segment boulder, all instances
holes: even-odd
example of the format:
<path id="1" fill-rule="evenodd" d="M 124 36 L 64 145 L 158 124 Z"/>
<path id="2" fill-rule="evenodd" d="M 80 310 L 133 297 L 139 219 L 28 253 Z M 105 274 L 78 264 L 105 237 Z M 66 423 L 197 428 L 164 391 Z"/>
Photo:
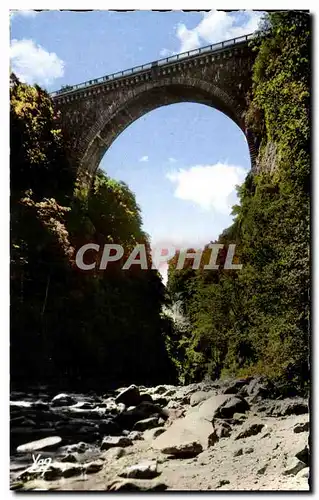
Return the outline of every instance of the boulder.
<path id="1" fill-rule="evenodd" d="M 198 418 L 210 421 L 212 423 L 213 419 L 219 416 L 219 409 L 229 401 L 233 396 L 220 394 L 221 395 L 215 395 L 208 398 L 208 399 L 201 403 L 196 407 L 189 410 L 188 414 L 193 415 L 197 414 Z"/>
<path id="2" fill-rule="evenodd" d="M 308 402 L 304 401 L 294 401 L 290 403 L 289 402 L 286 406 L 283 402 L 281 405 L 281 410 L 280 414 L 284 416 L 295 415 L 299 415 L 309 413 L 309 409 Z"/>
<path id="3" fill-rule="evenodd" d="M 161 427 L 157 427 L 155 428 L 146 430 L 143 435 L 143 436 L 145 440 L 150 441 L 154 439 L 165 432 L 166 430 L 165 428 Z"/>
<path id="4" fill-rule="evenodd" d="M 103 407 L 102 409 L 95 407 L 97 408 L 91 409 L 92 410 L 79 408 L 72 406 L 68 408 L 68 415 L 71 417 L 75 416 L 75 418 L 85 418 L 91 420 L 99 420 L 105 416 L 105 410 Z"/>
<path id="5" fill-rule="evenodd" d="M 28 453 L 33 453 L 34 451 L 38 451 L 46 449 L 54 449 L 58 448 L 61 444 L 62 440 L 61 437 L 57 436 L 53 436 L 49 437 L 34 441 L 27 443 L 24 444 L 17 447 L 17 452 Z"/>
<path id="6" fill-rule="evenodd" d="M 174 388 L 172 389 L 168 389 L 164 394 L 163 392 L 163 397 L 165 398 L 169 398 L 173 397 L 176 393 L 176 389 Z"/>
<path id="7" fill-rule="evenodd" d="M 63 393 L 56 395 L 51 401 L 51 406 L 57 407 L 62 406 L 70 406 L 76 404 L 76 399 L 70 395 Z"/>
<path id="8" fill-rule="evenodd" d="M 244 398 L 235 396 L 237 397 L 232 397 L 224 402 L 219 408 L 215 415 L 219 417 L 220 418 L 232 418 L 235 412 L 236 413 L 244 413 L 249 410 L 250 407 L 248 403 Z"/>
<path id="9" fill-rule="evenodd" d="M 69 453 L 65 455 L 59 460 L 62 462 L 76 463 L 77 461 L 77 459 L 74 453 Z"/>
<path id="10" fill-rule="evenodd" d="M 147 402 L 153 402 L 153 399 L 151 395 L 147 393 L 144 393 L 140 395 L 140 402 L 146 401 Z"/>
<path id="11" fill-rule="evenodd" d="M 268 407 L 266 411 L 266 416 L 273 416 L 277 417 L 282 416 L 296 415 L 300 415 L 309 413 L 308 401 L 301 398 L 287 399 L 280 401 L 273 402 L 270 405 L 268 401 Z"/>
<path id="12" fill-rule="evenodd" d="M 246 419 L 247 421 L 248 416 L 246 414 L 238 413 L 234 413 L 233 417 L 230 420 L 229 418 L 229 422 L 233 425 L 241 425 Z"/>
<path id="13" fill-rule="evenodd" d="M 67 453 L 83 453 L 89 448 L 89 444 L 88 444 L 84 442 L 78 442 L 78 443 L 70 445 L 69 444 L 66 448 Z"/>
<path id="14" fill-rule="evenodd" d="M 306 446 L 303 448 L 295 454 L 295 457 L 301 461 L 308 466 L 309 466 L 310 459 L 309 454 L 309 450 L 308 446 Z"/>
<path id="15" fill-rule="evenodd" d="M 139 440 L 143 440 L 144 439 L 143 434 L 141 431 L 134 430 L 130 432 L 128 432 L 130 433 L 126 436 L 133 441 Z"/>
<path id="16" fill-rule="evenodd" d="M 167 406 L 169 402 L 165 397 L 159 396 L 153 398 L 153 402 L 158 405 L 163 407 Z"/>
<path id="17" fill-rule="evenodd" d="M 122 429 L 132 429 L 135 423 L 141 420 L 151 417 L 162 417 L 165 421 L 168 417 L 168 414 L 159 406 L 153 403 L 147 402 L 142 402 L 132 410 L 128 410 L 124 411 L 116 416 L 114 420 Z"/>
<path id="18" fill-rule="evenodd" d="M 109 461 L 117 460 L 126 454 L 126 452 L 125 448 L 117 447 L 112 447 L 114 448 L 110 448 L 100 456 L 101 459 Z"/>
<path id="19" fill-rule="evenodd" d="M 108 398 L 102 401 L 104 402 L 100 404 L 100 407 L 104 407 L 108 412 L 117 413 L 119 410 L 119 405 L 115 402 L 115 398 L 111 397 Z M 124 404 L 124 408 L 125 410 L 125 406 Z"/>
<path id="20" fill-rule="evenodd" d="M 158 449 L 164 453 L 172 448 L 176 448 L 177 452 L 181 448 L 185 447 L 185 449 L 192 448 L 193 443 L 200 443 L 202 449 L 206 449 L 212 445 L 212 435 L 218 439 L 218 436 L 214 435 L 214 431 L 213 422 L 217 411 L 222 404 L 230 398 L 230 396 L 224 395 L 216 395 L 194 407 L 190 408 L 184 417 L 174 420 L 164 433 L 154 439 L 152 444 L 153 448 Z M 195 446 L 197 451 L 200 448 Z"/>
<path id="21" fill-rule="evenodd" d="M 163 483 L 150 481 L 146 482 L 142 480 L 115 480 L 106 486 L 106 491 L 129 491 L 127 492 L 136 491 L 164 491 L 167 489 L 167 485 Z"/>
<path id="22" fill-rule="evenodd" d="M 145 462 L 134 465 L 127 467 L 124 471 L 119 474 L 119 476 L 127 478 L 144 479 L 151 479 L 159 475 L 157 468 L 157 461 L 145 461 Z"/>
<path id="23" fill-rule="evenodd" d="M 262 398 L 266 398 L 273 399 L 278 396 L 278 392 L 275 386 L 272 382 L 268 380 L 264 377 L 257 377 L 250 380 L 249 384 L 244 386 L 239 392 L 239 395 L 244 396 L 249 396 L 255 401 Z"/>
<path id="24" fill-rule="evenodd" d="M 178 458 L 186 458 L 193 457 L 197 455 L 203 451 L 203 448 L 200 442 L 196 440 L 194 441 L 188 440 L 190 441 L 184 440 L 185 441 L 161 447 L 160 451 L 165 454 L 174 456 Z"/>
<path id="25" fill-rule="evenodd" d="M 243 431 L 238 434 L 235 438 L 235 440 L 242 439 L 259 434 L 261 432 L 265 425 L 261 423 L 249 423 L 244 427 Z"/>
<path id="26" fill-rule="evenodd" d="M 294 475 L 294 476 L 303 469 L 307 467 L 307 465 L 302 461 L 295 457 L 292 457 L 288 462 L 286 469 L 284 470 L 283 475 Z"/>
<path id="27" fill-rule="evenodd" d="M 101 420 L 98 424 L 99 428 L 99 432 L 103 434 L 114 435 L 119 435 L 121 434 L 121 430 L 118 424 L 111 418 L 107 419 L 105 419 Z"/>
<path id="28" fill-rule="evenodd" d="M 164 393 L 168 391 L 169 387 L 170 386 L 159 385 L 161 386 L 157 386 L 153 391 L 153 394 L 159 395 L 163 395 Z"/>
<path id="29" fill-rule="evenodd" d="M 30 408 L 32 405 L 33 404 L 29 401 L 10 401 L 10 410 L 13 406 L 14 408 L 16 407 L 20 409 L 26 408 Z"/>
<path id="30" fill-rule="evenodd" d="M 136 406 L 141 402 L 141 398 L 139 390 L 137 386 L 133 385 L 131 385 L 131 386 L 125 389 L 115 398 L 115 402 L 118 403 L 122 403 L 126 406 Z"/>
<path id="31" fill-rule="evenodd" d="M 103 439 L 101 446 L 101 450 L 108 450 L 109 448 L 116 447 L 125 447 L 130 446 L 133 444 L 131 440 L 127 437 L 121 436 L 108 436 Z"/>
<path id="32" fill-rule="evenodd" d="M 168 410 L 173 409 L 175 410 L 176 409 L 184 410 L 183 404 L 180 402 L 174 400 L 171 400 L 167 403 L 166 407 Z"/>
<path id="33" fill-rule="evenodd" d="M 123 403 L 118 403 L 116 407 L 115 413 L 119 412 L 120 413 L 125 411 L 126 409 L 126 405 Z M 135 408 L 135 406 L 133 405 L 130 406 L 133 408 Z"/>
<path id="34" fill-rule="evenodd" d="M 219 435 L 216 429 L 214 429 L 210 434 L 208 437 L 207 442 L 207 447 L 211 447 L 215 445 L 219 440 Z"/>
<path id="35" fill-rule="evenodd" d="M 216 420 L 215 425 L 216 432 L 218 439 L 223 438 L 229 437 L 231 435 L 232 429 L 231 425 L 223 421 L 217 421 Z"/>
<path id="36" fill-rule="evenodd" d="M 238 394 L 238 393 L 242 388 L 248 384 L 249 384 L 253 377 L 246 377 L 248 378 L 244 378 L 236 380 L 223 391 L 224 394 Z"/>
<path id="37" fill-rule="evenodd" d="M 306 467 L 302 469 L 296 474 L 297 478 L 304 478 L 309 479 L 309 469 L 310 471 L 309 467 Z"/>
<path id="38" fill-rule="evenodd" d="M 43 473 L 43 479 L 50 481 L 51 480 L 58 479 L 59 477 L 68 478 L 74 476 L 79 475 L 83 472 L 83 468 L 82 464 L 81 464 L 55 462 L 47 468 Z"/>
<path id="39" fill-rule="evenodd" d="M 168 413 L 168 422 L 170 423 L 175 420 L 185 416 L 186 410 L 186 409 L 181 406 L 180 407 L 172 409 L 165 409 Z"/>
<path id="40" fill-rule="evenodd" d="M 308 432 L 309 430 L 309 421 L 305 422 L 299 423 L 294 426 L 293 432 L 295 433 Z"/>
<path id="41" fill-rule="evenodd" d="M 157 417 L 149 417 L 149 418 L 136 422 L 133 427 L 133 430 L 140 431 L 144 431 L 151 428 L 158 427 L 159 422 L 159 418 Z"/>
<path id="42" fill-rule="evenodd" d="M 83 467 L 83 472 L 89 474 L 96 473 L 100 471 L 103 467 L 103 461 L 99 460 L 97 460 L 84 464 Z"/>
<path id="43" fill-rule="evenodd" d="M 206 391 L 208 392 L 202 391 L 197 391 L 190 395 L 190 404 L 192 407 L 197 405 L 202 402 L 206 400 L 214 394 L 213 391 Z"/>
<path id="44" fill-rule="evenodd" d="M 241 422 L 241 423 L 245 421 L 247 418 L 247 414 L 245 413 L 240 413 L 235 412 L 233 415 L 233 420 L 237 420 Z"/>
<path id="45" fill-rule="evenodd" d="M 86 401 L 80 401 L 73 405 L 72 405 L 70 409 L 79 409 L 88 410 L 92 410 L 96 408 L 96 404 Z"/>

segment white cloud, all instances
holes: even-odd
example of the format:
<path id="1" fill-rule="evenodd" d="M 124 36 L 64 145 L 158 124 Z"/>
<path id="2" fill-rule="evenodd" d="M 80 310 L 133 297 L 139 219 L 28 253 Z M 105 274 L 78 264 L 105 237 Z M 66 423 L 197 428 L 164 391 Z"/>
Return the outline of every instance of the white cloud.
<path id="1" fill-rule="evenodd" d="M 179 52 L 185 52 L 200 47 L 201 42 L 196 27 L 192 30 L 188 30 L 185 24 L 180 23 L 177 27 L 176 34 L 181 43 L 181 46 Z"/>
<path id="2" fill-rule="evenodd" d="M 18 77 L 22 81 L 26 83 L 32 84 L 36 83 L 40 85 L 48 85 L 56 79 L 62 77 L 64 73 L 64 62 L 58 57 L 56 53 L 47 51 L 40 46 L 35 44 L 33 40 L 27 39 L 18 40 L 13 39 L 11 43 L 10 51 L 11 69 Z"/>
<path id="3" fill-rule="evenodd" d="M 31 18 L 36 16 L 39 13 L 33 10 L 17 10 L 15 11 L 10 11 L 10 18 L 12 19 L 13 17 L 20 16 L 27 17 Z"/>
<path id="4" fill-rule="evenodd" d="M 170 55 L 174 55 L 174 51 L 170 50 L 166 48 L 164 48 L 160 50 L 160 55 L 162 58 L 166 58 L 172 56 Z"/>
<path id="5" fill-rule="evenodd" d="M 203 18 L 196 27 L 192 29 L 188 29 L 184 23 L 178 23 L 176 31 L 176 35 L 180 42 L 180 47 L 179 52 L 183 52 L 198 48 L 198 47 L 215 43 L 225 40 L 230 39 L 254 32 L 257 28 L 260 20 L 263 14 L 262 12 L 247 11 L 233 12 L 228 12 L 212 10 L 212 11 L 203 13 Z"/>
<path id="6" fill-rule="evenodd" d="M 177 161 L 178 160 L 173 157 L 169 157 L 168 160 L 170 163 L 176 163 Z"/>
<path id="7" fill-rule="evenodd" d="M 148 162 L 149 158 L 146 154 L 145 156 L 142 156 L 139 160 L 139 162 Z"/>
<path id="8" fill-rule="evenodd" d="M 196 165 L 186 169 L 180 169 L 169 173 L 165 176 L 176 185 L 174 196 L 180 199 L 191 201 L 199 206 L 206 211 L 213 211 L 228 215 L 232 207 L 236 203 L 237 197 L 235 187 L 243 182 L 247 172 L 243 167 L 218 163 L 214 165 Z"/>

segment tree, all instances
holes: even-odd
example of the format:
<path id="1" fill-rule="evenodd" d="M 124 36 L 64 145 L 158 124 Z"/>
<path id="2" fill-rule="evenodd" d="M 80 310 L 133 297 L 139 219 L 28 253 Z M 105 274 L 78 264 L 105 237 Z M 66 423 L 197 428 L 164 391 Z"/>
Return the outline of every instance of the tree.
<path id="1" fill-rule="evenodd" d="M 166 323 L 162 317 L 162 306 L 165 302 L 165 289 L 157 272 L 151 269 L 151 259 L 149 239 L 142 229 L 141 213 L 134 195 L 125 184 L 111 179 L 99 171 L 90 188 L 76 184 L 67 159 L 65 142 L 58 125 L 58 119 L 49 95 L 40 88 L 21 84 L 13 75 L 11 90 L 11 331 L 11 380 L 26 383 L 42 381 L 73 385 L 79 384 L 105 385 L 137 382 L 146 384 L 174 380 L 175 372 L 165 346 Z M 84 243 L 97 243 L 103 251 L 104 244 L 115 243 L 123 245 L 126 255 L 138 244 L 145 243 L 149 270 L 142 270 L 136 265 L 126 271 L 122 269 L 122 261 L 115 262 L 102 271 L 98 266 L 91 272 L 84 272 L 76 266 L 75 254 Z"/>
<path id="2" fill-rule="evenodd" d="M 192 333 L 185 356 L 186 370 L 196 379 L 206 373 L 215 378 L 221 375 L 245 375 L 258 373 L 282 380 L 287 388 L 292 385 L 305 386 L 309 379 L 308 361 L 309 349 L 309 301 L 310 279 L 309 265 L 310 239 L 310 123 L 309 97 L 310 71 L 310 19 L 307 13 L 290 11 L 270 13 L 266 15 L 260 37 L 254 42 L 257 55 L 253 70 L 253 86 L 246 123 L 258 136 L 259 147 L 258 171 L 249 174 L 238 191 L 239 204 L 233 208 L 234 222 L 217 240 L 223 244 L 235 243 L 238 256 L 243 267 L 241 272 L 207 271 L 200 270 L 191 273 L 189 269 L 177 270 L 170 265 L 168 283 L 170 291 L 181 298 L 184 312 L 191 323 Z M 275 151 L 275 169 L 269 169 L 269 150 Z"/>

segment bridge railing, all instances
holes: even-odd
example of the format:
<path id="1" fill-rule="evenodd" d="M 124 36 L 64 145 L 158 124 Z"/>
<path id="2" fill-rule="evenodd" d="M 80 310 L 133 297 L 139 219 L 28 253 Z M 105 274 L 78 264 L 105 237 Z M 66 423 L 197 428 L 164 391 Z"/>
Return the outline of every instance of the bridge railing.
<path id="1" fill-rule="evenodd" d="M 155 67 L 165 65 L 176 62 L 182 59 L 189 58 L 200 55 L 204 53 L 212 53 L 234 45 L 248 41 L 252 39 L 256 36 L 254 32 L 250 34 L 245 35 L 213 44 L 205 46 L 204 47 L 173 55 L 153 62 L 151 62 L 125 70 L 107 75 L 71 86 L 68 85 L 54 92 L 50 93 L 51 97 L 55 97 L 62 94 L 64 95 L 71 92 L 93 86 L 127 76 L 149 70 Z"/>

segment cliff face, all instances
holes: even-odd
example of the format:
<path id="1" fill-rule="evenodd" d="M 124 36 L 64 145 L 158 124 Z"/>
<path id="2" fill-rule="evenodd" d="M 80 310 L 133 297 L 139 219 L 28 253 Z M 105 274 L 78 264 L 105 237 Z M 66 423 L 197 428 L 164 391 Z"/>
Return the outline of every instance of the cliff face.
<path id="1" fill-rule="evenodd" d="M 255 167 L 254 167 L 253 171 L 257 174 L 265 173 L 274 174 L 276 168 L 278 157 L 277 147 L 275 143 L 271 141 L 269 141 L 264 149 L 259 154 L 257 158 Z"/>

